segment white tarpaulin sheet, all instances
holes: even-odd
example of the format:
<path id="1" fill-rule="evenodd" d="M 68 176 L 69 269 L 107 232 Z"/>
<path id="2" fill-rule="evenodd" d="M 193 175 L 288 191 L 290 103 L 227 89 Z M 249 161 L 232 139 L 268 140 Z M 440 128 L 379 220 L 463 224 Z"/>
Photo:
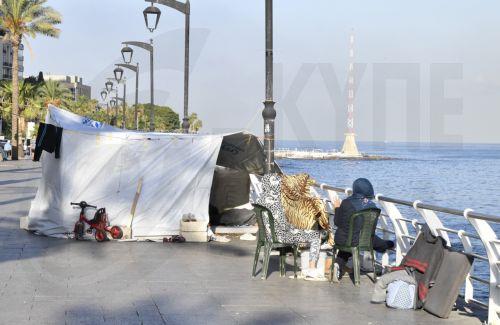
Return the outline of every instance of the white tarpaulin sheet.
<path id="1" fill-rule="evenodd" d="M 116 129 L 51 106 L 47 118 L 46 122 L 63 128 L 60 159 L 55 159 L 54 154 L 42 152 L 42 176 L 36 196 L 32 202 L 28 220 L 30 229 L 46 235 L 58 235 L 72 233 L 80 211 L 71 207 L 70 202 L 85 201 L 90 204 L 106 208 L 111 225 L 127 225 L 139 179 L 143 177 L 143 185 L 133 224 L 133 236 L 159 236 L 177 233 L 179 229 L 179 222 L 183 214 L 192 213 L 198 220 L 209 221 L 208 211 L 210 192 L 215 166 L 224 135 L 198 135 L 143 133 Z M 89 209 L 88 217 L 92 218 L 94 210 Z"/>

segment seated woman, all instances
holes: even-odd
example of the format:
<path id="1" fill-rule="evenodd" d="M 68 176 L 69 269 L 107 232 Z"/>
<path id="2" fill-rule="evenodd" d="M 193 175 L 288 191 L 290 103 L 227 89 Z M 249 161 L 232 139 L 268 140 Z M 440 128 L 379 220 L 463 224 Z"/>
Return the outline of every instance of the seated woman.
<path id="1" fill-rule="evenodd" d="M 372 185 L 366 178 L 359 178 L 354 181 L 352 189 L 353 194 L 342 201 L 338 199 L 334 202 L 335 209 L 334 222 L 337 228 L 334 238 L 336 244 L 345 245 L 348 237 L 349 227 L 349 220 L 353 213 L 363 210 L 373 208 L 377 208 L 376 204 L 371 200 L 374 198 L 374 190 Z M 345 267 L 348 260 L 352 253 L 339 251 L 335 260 L 333 278 L 336 283 L 345 272 Z M 373 246 L 374 250 L 378 252 L 383 252 L 394 247 L 394 242 L 389 240 L 384 240 L 375 235 Z M 361 224 L 354 225 L 359 229 L 354 229 L 354 233 L 359 233 Z M 354 235 L 353 241 L 350 245 L 357 245 L 357 239 Z"/>
<path id="2" fill-rule="evenodd" d="M 274 222 L 277 238 L 281 243 L 298 244 L 310 244 L 309 264 L 309 268 L 306 273 L 305 280 L 327 280 L 324 276 L 324 272 L 317 272 L 316 265 L 320 254 L 321 236 L 322 232 L 318 230 L 307 230 L 299 229 L 293 226 L 287 221 L 281 199 L 282 185 L 281 187 L 282 177 L 278 174 L 266 174 L 262 180 L 262 193 L 256 203 L 260 204 L 270 210 L 274 219 Z M 266 228 L 269 228 L 268 220 L 263 217 Z"/>

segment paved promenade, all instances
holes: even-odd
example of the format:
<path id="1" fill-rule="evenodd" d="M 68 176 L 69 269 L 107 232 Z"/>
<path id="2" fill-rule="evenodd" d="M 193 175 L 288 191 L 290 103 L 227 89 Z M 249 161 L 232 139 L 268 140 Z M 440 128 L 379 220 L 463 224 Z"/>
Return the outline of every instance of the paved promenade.
<path id="1" fill-rule="evenodd" d="M 102 244 L 40 237 L 19 229 L 19 217 L 27 215 L 40 175 L 40 165 L 27 161 L 17 162 L 0 162 L 0 324 L 255 324 L 407 324 L 480 324 L 479 320 L 460 311 L 454 312 L 449 320 L 441 320 L 422 311 L 398 311 L 389 309 L 382 305 L 371 305 L 369 301 L 373 285 L 366 278 L 358 289 L 347 278 L 337 285 L 322 282 L 310 282 L 279 277 L 274 262 L 270 267 L 273 271 L 268 280 L 252 279 L 250 275 L 255 242 L 242 242 L 195 244 L 129 243 L 111 242 Z"/>

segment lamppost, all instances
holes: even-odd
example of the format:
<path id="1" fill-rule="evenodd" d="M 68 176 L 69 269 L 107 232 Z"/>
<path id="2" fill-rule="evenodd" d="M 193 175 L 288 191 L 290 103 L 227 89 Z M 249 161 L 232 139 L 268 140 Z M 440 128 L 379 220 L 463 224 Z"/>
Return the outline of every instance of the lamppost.
<path id="1" fill-rule="evenodd" d="M 107 97 L 108 93 L 107 91 L 103 89 L 100 94 L 101 96 L 102 101 L 105 101 Z"/>
<path id="2" fill-rule="evenodd" d="M 118 95 L 119 87 L 119 82 L 117 83 L 116 88 L 113 88 L 113 80 L 117 81 L 116 76 L 112 78 L 107 78 L 108 80 L 106 83 L 106 89 L 110 89 L 109 92 L 114 91 L 115 95 L 113 99 L 111 99 L 110 104 L 111 108 L 113 109 L 114 107 L 114 115 L 111 120 L 111 121 L 110 125 L 117 126 L 118 116 L 118 103 L 119 99 Z M 107 86 L 112 85 L 109 87 Z"/>
<path id="3" fill-rule="evenodd" d="M 146 0 L 146 2 L 151 2 L 151 5 L 146 8 L 143 12 L 147 28 L 152 32 L 157 28 L 161 14 L 161 12 L 158 8 L 154 7 L 153 3 L 161 4 L 176 10 L 184 14 L 185 16 L 185 42 L 184 85 L 184 113 L 182 125 L 183 132 L 188 134 L 190 125 L 189 124 L 188 111 L 189 89 L 189 66 L 190 22 L 190 4 L 189 0 L 184 3 L 174 0 Z"/>
<path id="4" fill-rule="evenodd" d="M 273 0 L 266 0 L 265 7 L 265 55 L 266 61 L 265 66 L 266 72 L 265 95 L 264 108 L 262 114 L 264 121 L 264 137 L 265 169 L 265 173 L 271 173 L 274 168 L 275 126 L 276 109 L 274 109 L 273 92 Z"/>
<path id="5" fill-rule="evenodd" d="M 112 91 L 113 89 L 113 82 L 109 80 L 105 83 L 105 88 L 108 93 Z"/>
<path id="6" fill-rule="evenodd" d="M 136 64 L 136 66 L 130 64 L 132 60 L 133 53 L 133 49 L 127 46 L 125 46 L 121 51 L 124 63 L 122 64 L 116 64 L 116 66 L 126 68 L 134 72 L 135 72 L 136 78 L 135 102 L 134 120 L 135 125 L 135 129 L 138 130 L 138 101 L 139 79 L 139 63 Z"/>
<path id="7" fill-rule="evenodd" d="M 111 99 L 109 102 L 110 108 L 112 109 L 116 108 L 117 104 L 117 100 L 115 99 Z M 116 124 L 116 118 L 114 117 L 113 116 L 110 120 L 110 125 L 111 125 L 115 126 Z"/>
<path id="8" fill-rule="evenodd" d="M 133 50 L 130 46 L 138 47 L 149 51 L 150 55 L 150 92 L 151 90 L 150 97 L 150 131 L 153 132 L 155 128 L 154 117 L 154 52 L 153 41 L 154 40 L 150 39 L 150 43 L 134 41 L 129 41 L 121 43 L 127 46 L 122 49 L 122 55 L 125 61 L 128 65 L 132 60 L 133 54 Z M 137 73 L 137 79 L 138 77 L 138 71 Z M 136 93 L 136 99 L 137 97 L 137 91 Z"/>
<path id="9" fill-rule="evenodd" d="M 116 64 L 116 66 L 126 68 L 136 73 L 136 80 L 135 99 L 135 104 L 134 119 L 135 129 L 138 130 L 138 97 L 139 77 L 139 63 L 137 63 L 136 66 L 128 64 Z"/>
<path id="10" fill-rule="evenodd" d="M 127 79 L 123 78 L 124 70 L 120 67 L 118 67 L 114 69 L 114 75 L 118 85 L 120 84 L 122 83 L 123 85 L 123 96 L 122 98 L 118 98 L 118 86 L 117 87 L 117 100 L 121 100 L 123 104 L 122 128 L 123 129 L 127 128 L 126 127 L 126 80 Z"/>
<path id="11" fill-rule="evenodd" d="M 106 104 L 106 122 L 110 121 L 109 120 L 109 103 L 107 102 L 106 101 L 108 94 L 107 90 L 105 89 L 103 89 L 100 94 L 101 96 L 102 101 Z"/>
<path id="12" fill-rule="evenodd" d="M 109 95 L 114 89 L 113 88 L 113 83 L 108 77 L 108 81 L 105 84 L 105 89 Z M 113 120 L 113 117 L 110 117 L 109 109 L 107 112 L 107 116 L 108 122 L 110 125 L 115 125 L 113 124 L 117 122 Z M 113 102 L 116 106 L 116 100 L 114 102 L 112 99 L 109 101 L 109 105 L 108 107 L 112 109 L 115 107 L 113 104 Z"/>

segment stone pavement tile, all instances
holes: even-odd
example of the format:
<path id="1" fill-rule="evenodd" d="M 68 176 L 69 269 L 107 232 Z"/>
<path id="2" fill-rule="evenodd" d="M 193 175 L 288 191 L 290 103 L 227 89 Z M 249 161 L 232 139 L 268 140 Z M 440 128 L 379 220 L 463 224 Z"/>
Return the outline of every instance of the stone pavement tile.
<path id="1" fill-rule="evenodd" d="M 53 296 L 66 297 L 68 294 L 68 287 L 66 281 L 56 282 L 40 281 L 39 283 L 35 284 L 36 288 L 36 291 L 35 296 L 38 297 L 49 297 Z"/>
<path id="2" fill-rule="evenodd" d="M 32 298 L 35 295 L 36 289 L 33 283 L 31 282 L 22 282 L 13 278 L 7 284 L 1 291 L 2 297 L 8 297 L 16 295 L 23 295 L 23 296 Z"/>
<path id="3" fill-rule="evenodd" d="M 67 307 L 65 317 L 66 324 L 104 324 L 105 322 L 103 311 L 100 305 L 94 304 L 81 304 L 77 305 L 73 304 L 68 304 Z"/>
<path id="4" fill-rule="evenodd" d="M 4 324 L 8 324 L 29 323 L 28 314 L 32 307 L 32 303 L 31 299 L 25 299 L 25 297 L 19 296 L 12 296 L 10 297 L 0 297 L 0 323 Z"/>
<path id="5" fill-rule="evenodd" d="M 105 294 L 120 295 L 127 295 L 132 292 L 134 295 L 141 296 L 145 296 L 149 295 L 148 289 L 137 280 L 132 282 L 130 281 L 122 281 L 119 279 L 115 279 L 112 278 L 94 283 L 89 284 L 97 293 L 99 295 Z"/>
<path id="6" fill-rule="evenodd" d="M 67 297 L 69 296 L 66 295 L 60 295 L 62 296 L 54 295 L 36 295 L 33 297 L 33 301 L 34 303 L 41 302 L 57 302 L 64 303 L 72 301 Z"/>
<path id="7" fill-rule="evenodd" d="M 195 324 L 205 325 L 236 324 L 236 321 L 228 314 L 223 314 L 219 313 L 215 314 L 203 314 L 185 313 L 180 314 L 169 314 L 163 315 L 164 319 L 166 320 L 166 324 L 178 325 Z"/>
<path id="8" fill-rule="evenodd" d="M 197 295 L 185 294 L 181 291 L 174 295 L 164 296 L 152 296 L 153 302 L 157 306 L 159 311 L 163 314 L 181 314 L 195 312 L 201 314 L 215 314 L 223 310 L 222 309 L 218 301 L 211 295 Z"/>
<path id="9" fill-rule="evenodd" d="M 0 297 L 0 312 L 8 310 L 14 307 L 28 306 L 25 308 L 31 308 L 31 305 L 33 301 L 33 296 L 31 295 L 25 295 L 21 293 L 16 293 L 14 294 L 8 295 L 2 294 Z"/>
<path id="10" fill-rule="evenodd" d="M 47 252 L 47 250 L 46 249 L 32 248 L 26 248 L 26 247 L 22 249 L 22 253 L 21 255 L 22 259 L 27 259 L 38 258 L 42 259 Z"/>
<path id="11" fill-rule="evenodd" d="M 64 301 L 34 301 L 31 310 L 29 310 L 28 315 L 30 322 L 39 323 L 54 323 L 59 321 L 64 321 L 66 305 Z"/>
<path id="12" fill-rule="evenodd" d="M 0 272 L 0 282 L 6 282 L 11 280 L 12 274 L 15 271 L 11 270 L 13 271 L 5 272 Z M 2 267 L 1 266 L 2 271 L 6 271 L 4 270 L 3 269 L 3 264 L 0 264 Z"/>
<path id="13" fill-rule="evenodd" d="M 247 325 L 254 324 L 263 324 L 270 325 L 283 324 L 304 325 L 308 323 L 304 318 L 296 314 L 289 310 L 279 310 L 279 307 L 278 310 L 268 311 L 252 311 L 232 312 L 231 316 L 236 320 L 237 324 Z"/>
<path id="14" fill-rule="evenodd" d="M 305 318 L 291 310 L 285 307 L 280 306 L 278 302 L 273 304 L 256 306 L 250 305 L 224 305 L 223 307 L 238 323 L 249 324 L 258 324 L 262 323 L 266 324 L 266 319 L 269 318 L 269 323 L 279 322 L 284 323 L 289 322 L 299 324 L 305 324 Z"/>
<path id="15" fill-rule="evenodd" d="M 162 315 L 160 316 L 152 316 L 150 317 L 148 316 L 144 318 L 140 318 L 141 325 L 163 325 L 167 324 L 166 320 L 164 319 Z"/>
<path id="16" fill-rule="evenodd" d="M 121 311 L 117 311 L 109 312 L 105 311 L 104 316 L 104 320 L 106 324 L 118 324 L 116 325 L 125 324 L 139 324 L 140 320 L 136 312 L 135 311 L 125 310 L 119 310 Z"/>
<path id="17" fill-rule="evenodd" d="M 253 293 L 240 292 L 236 291 L 234 292 L 230 292 L 215 294 L 212 295 L 219 301 L 222 306 L 260 306 L 265 306 L 269 305 L 282 304 L 278 298 L 272 295 L 263 292 L 257 293 L 253 292 Z"/>
<path id="18" fill-rule="evenodd" d="M 0 316 L 0 324 L 20 324 L 18 325 L 30 324 L 30 320 L 28 318 L 27 313 L 23 313 L 17 310 L 11 310 L 13 311 L 3 312 Z"/>
<path id="19" fill-rule="evenodd" d="M 20 259 L 21 259 L 21 254 L 20 252 L 12 251 L 6 251 L 0 250 L 0 262 L 7 261 L 16 261 Z"/>
<path id="20" fill-rule="evenodd" d="M 167 268 L 163 267 L 158 267 L 153 264 L 152 269 L 148 270 L 144 277 L 144 281 L 166 281 L 166 280 L 174 282 L 182 282 L 187 280 L 191 280 L 200 278 L 188 270 L 187 272 L 185 267 L 184 269 L 180 267 L 174 268 L 172 265 Z"/>
<path id="21" fill-rule="evenodd" d="M 23 243 L 20 247 L 18 245 L 14 246 L 5 246 L 0 248 L 0 259 L 5 255 L 16 255 L 20 256 L 23 252 L 23 245 L 24 247 Z"/>
<path id="22" fill-rule="evenodd" d="M 165 321 L 162 314 L 158 310 L 157 306 L 153 305 L 139 305 L 141 306 L 136 306 L 136 308 L 140 321 L 144 323 L 145 324 L 163 324 Z"/>
<path id="23" fill-rule="evenodd" d="M 175 294 L 181 291 L 188 294 L 208 294 L 208 289 L 206 289 L 202 283 L 198 281 L 197 282 L 193 281 L 146 281 L 142 283 L 148 290 L 151 294 L 156 295 L 162 295 Z"/>

